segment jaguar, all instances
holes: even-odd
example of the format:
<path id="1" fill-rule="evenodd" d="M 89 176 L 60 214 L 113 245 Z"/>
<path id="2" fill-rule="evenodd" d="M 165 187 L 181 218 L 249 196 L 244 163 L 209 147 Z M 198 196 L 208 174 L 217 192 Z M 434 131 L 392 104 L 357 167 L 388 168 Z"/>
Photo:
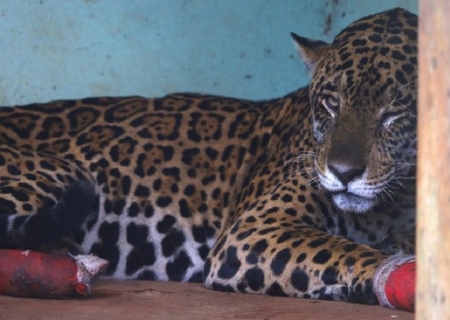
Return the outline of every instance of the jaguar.
<path id="1" fill-rule="evenodd" d="M 415 203 L 417 64 L 417 16 L 403 9 L 396 8 L 363 18 L 349 25 L 329 43 L 291 34 L 311 78 L 310 84 L 280 98 L 257 101 L 190 93 L 179 93 L 151 99 L 136 96 L 87 98 L 0 108 L 0 248 L 37 250 L 56 254 L 77 253 L 93 254 L 110 261 L 104 279 L 135 279 L 203 282 L 205 286 L 214 290 L 345 301 L 369 304 L 377 303 L 372 282 L 380 265 L 394 255 L 414 254 Z"/>

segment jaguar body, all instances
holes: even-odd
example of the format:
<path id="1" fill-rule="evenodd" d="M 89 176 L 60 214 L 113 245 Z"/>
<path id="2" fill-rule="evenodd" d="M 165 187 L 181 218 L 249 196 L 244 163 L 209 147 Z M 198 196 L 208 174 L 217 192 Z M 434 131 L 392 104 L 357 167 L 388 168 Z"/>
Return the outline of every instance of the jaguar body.
<path id="1" fill-rule="evenodd" d="M 392 9 L 357 21 L 342 31 L 331 44 L 292 35 L 311 76 L 311 84 L 283 97 L 266 101 L 253 101 L 198 94 L 175 94 L 153 99 L 138 97 L 113 98 L 109 97 L 59 101 L 0 109 L 0 248 L 92 253 L 110 261 L 104 278 L 192 281 L 203 281 L 206 286 L 218 290 L 371 303 L 377 303 L 371 284 L 377 268 L 389 255 L 414 253 L 416 132 L 417 16 L 401 9 Z"/>

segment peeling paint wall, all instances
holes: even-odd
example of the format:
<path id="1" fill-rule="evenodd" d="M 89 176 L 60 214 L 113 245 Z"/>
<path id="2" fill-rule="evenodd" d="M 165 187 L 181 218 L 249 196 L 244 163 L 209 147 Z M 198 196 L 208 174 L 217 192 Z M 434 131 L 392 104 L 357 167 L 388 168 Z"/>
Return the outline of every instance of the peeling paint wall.
<path id="1" fill-rule="evenodd" d="M 417 13 L 417 0 L 379 0 L 375 1 L 345 0 L 320 1 L 316 0 L 142 0 L 1 0 L 0 8 L 0 105 L 20 104 L 58 99 L 105 95 L 130 95 L 157 96 L 177 91 L 192 91 L 255 99 L 271 98 L 285 94 L 309 82 L 306 72 L 298 57 L 289 33 L 293 31 L 304 36 L 328 41 L 350 22 L 365 15 L 399 6 Z"/>

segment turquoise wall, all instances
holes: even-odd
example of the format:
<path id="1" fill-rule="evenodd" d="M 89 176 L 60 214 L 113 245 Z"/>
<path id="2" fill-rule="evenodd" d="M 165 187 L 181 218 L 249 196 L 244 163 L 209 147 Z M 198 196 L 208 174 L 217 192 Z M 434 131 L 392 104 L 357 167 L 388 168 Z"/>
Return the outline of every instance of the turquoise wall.
<path id="1" fill-rule="evenodd" d="M 104 95 L 132 95 L 155 96 L 177 91 L 192 91 L 255 99 L 263 99 L 283 95 L 308 82 L 306 71 L 298 58 L 289 33 L 293 31 L 304 36 L 328 40 L 350 22 L 365 15 L 398 6 L 417 12 L 417 0 L 346 0 L 164 0 L 1 0 L 0 8 L 0 105 L 20 104 L 45 101 L 54 99 Z"/>

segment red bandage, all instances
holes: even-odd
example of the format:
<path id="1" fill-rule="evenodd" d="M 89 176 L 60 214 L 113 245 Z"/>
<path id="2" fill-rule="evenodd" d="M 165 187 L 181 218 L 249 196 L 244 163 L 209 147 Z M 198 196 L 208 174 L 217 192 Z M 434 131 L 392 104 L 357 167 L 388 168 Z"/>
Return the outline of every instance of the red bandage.
<path id="1" fill-rule="evenodd" d="M 400 309 L 408 311 L 414 311 L 415 301 L 415 275 L 416 265 L 414 256 L 406 256 L 400 257 L 396 256 L 388 259 L 377 269 L 374 279 L 374 290 L 381 305 L 383 306 Z"/>
<path id="2" fill-rule="evenodd" d="M 90 296 L 92 283 L 108 265 L 107 261 L 94 256 L 87 255 L 67 256 L 55 256 L 33 251 L 3 250 L 0 249 L 0 294 L 22 297 L 45 298 L 61 299 L 79 296 Z"/>

